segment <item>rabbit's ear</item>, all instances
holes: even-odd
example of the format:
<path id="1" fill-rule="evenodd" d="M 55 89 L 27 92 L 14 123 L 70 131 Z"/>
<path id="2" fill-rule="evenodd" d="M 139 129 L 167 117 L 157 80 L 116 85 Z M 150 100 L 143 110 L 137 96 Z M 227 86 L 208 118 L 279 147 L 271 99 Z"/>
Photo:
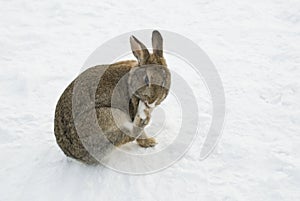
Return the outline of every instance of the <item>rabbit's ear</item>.
<path id="1" fill-rule="evenodd" d="M 163 39 L 160 33 L 156 30 L 155 29 L 152 33 L 152 41 L 153 53 L 158 56 L 163 57 Z"/>
<path id="2" fill-rule="evenodd" d="M 132 36 L 131 35 L 130 40 L 131 48 L 134 55 L 137 59 L 140 64 L 144 64 L 149 57 L 150 56 L 149 52 L 144 44 L 137 39 L 136 37 Z"/>

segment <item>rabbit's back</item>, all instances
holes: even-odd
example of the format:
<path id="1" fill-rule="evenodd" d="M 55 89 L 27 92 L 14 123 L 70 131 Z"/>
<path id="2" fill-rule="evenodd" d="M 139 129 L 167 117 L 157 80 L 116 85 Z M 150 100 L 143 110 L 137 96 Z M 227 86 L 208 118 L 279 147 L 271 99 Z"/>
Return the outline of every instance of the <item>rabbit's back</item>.
<path id="1" fill-rule="evenodd" d="M 57 104 L 55 114 L 54 130 L 57 142 L 60 147 L 66 155 L 88 163 L 95 163 L 97 162 L 84 147 L 76 131 L 74 119 L 81 118 L 79 117 L 85 115 L 92 110 L 104 107 L 111 107 L 111 97 L 114 92 L 115 87 L 118 83 L 120 79 L 128 73 L 134 64 L 135 63 L 130 61 L 111 64 L 113 65 L 102 65 L 93 67 L 88 69 L 79 75 L 65 90 L 61 96 Z M 117 97 L 123 97 L 123 100 L 120 100 L 119 109 L 126 110 L 126 101 L 128 105 L 126 89 L 118 91 Z M 88 127 L 85 129 L 92 129 Z M 126 85 L 122 86 L 126 88 Z"/>

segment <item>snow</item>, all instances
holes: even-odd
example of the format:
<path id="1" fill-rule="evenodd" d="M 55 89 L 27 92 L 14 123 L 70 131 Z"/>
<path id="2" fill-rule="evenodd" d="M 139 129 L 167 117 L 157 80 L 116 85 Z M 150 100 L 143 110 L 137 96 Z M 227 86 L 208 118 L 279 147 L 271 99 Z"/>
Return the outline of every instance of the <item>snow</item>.
<path id="1" fill-rule="evenodd" d="M 155 200 L 206 200 L 210 201 L 259 200 L 282 201 L 299 200 L 300 172 L 300 104 L 300 64 L 300 2 L 296 0 L 281 0 L 249 1 L 228 0 L 144 1 L 99 1 L 93 0 L 83 3 L 77 0 L 57 1 L 32 1 L 13 0 L 0 2 L 0 62 L 1 66 L 0 83 L 0 107 L 2 114 L 0 118 L 0 201 L 27 200 Z M 226 97 L 226 123 L 221 139 L 212 154 L 202 162 L 199 158 L 203 138 L 209 127 L 211 116 L 211 103 L 209 94 L 202 82 L 198 80 L 192 72 L 185 72 L 184 66 L 169 55 L 167 61 L 170 68 L 188 76 L 199 105 L 199 116 L 201 120 L 201 133 L 183 158 L 173 165 L 157 173 L 139 176 L 122 174 L 106 168 L 85 165 L 65 157 L 56 144 L 53 132 L 53 121 L 56 102 L 65 88 L 78 74 L 86 58 L 102 43 L 122 33 L 144 28 L 157 29 L 164 29 L 179 33 L 191 39 L 203 49 L 214 63 L 222 79 Z M 157 151 L 170 144 L 177 133 L 180 116 L 179 104 L 171 93 L 166 101 L 152 112 L 153 121 L 147 131 L 154 131 L 160 122 L 165 126 L 157 138 L 158 144 L 154 149 L 141 149 L 135 143 L 121 148 L 136 153 Z M 165 123 L 159 121 L 164 114 L 173 115 L 174 119 L 167 119 Z"/>

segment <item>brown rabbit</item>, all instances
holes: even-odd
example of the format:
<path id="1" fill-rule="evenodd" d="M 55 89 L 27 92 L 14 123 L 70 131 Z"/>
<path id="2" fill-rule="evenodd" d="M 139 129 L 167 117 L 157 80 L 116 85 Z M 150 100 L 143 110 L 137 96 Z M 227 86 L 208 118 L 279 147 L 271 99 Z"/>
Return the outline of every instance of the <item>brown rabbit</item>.
<path id="1" fill-rule="evenodd" d="M 145 45 L 133 36 L 129 37 L 132 51 L 137 60 L 122 61 L 109 65 L 101 65 L 90 68 L 79 75 L 66 89 L 61 96 L 57 104 L 55 114 L 55 122 L 54 129 L 57 142 L 60 147 L 67 156 L 74 158 L 87 163 L 98 163 L 102 158 L 107 157 L 114 147 L 136 140 L 141 147 L 150 147 L 155 146 L 156 142 L 154 138 L 148 138 L 143 128 L 149 123 L 153 108 L 161 103 L 166 97 L 169 91 L 171 78 L 163 54 L 163 40 L 159 31 L 153 31 L 152 38 L 153 53 L 150 54 Z"/>

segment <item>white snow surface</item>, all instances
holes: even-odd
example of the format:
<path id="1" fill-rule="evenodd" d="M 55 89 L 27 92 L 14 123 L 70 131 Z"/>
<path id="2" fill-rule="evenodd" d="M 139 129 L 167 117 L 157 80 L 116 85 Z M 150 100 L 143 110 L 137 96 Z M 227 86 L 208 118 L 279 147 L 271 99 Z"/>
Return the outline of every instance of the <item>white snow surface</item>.
<path id="1" fill-rule="evenodd" d="M 300 1 L 296 0 L 227 0 L 145 1 L 141 0 L 108 1 L 51 0 L 46 1 L 0 0 L 0 108 L 1 112 L 0 123 L 0 201 L 43 201 L 62 200 L 66 201 L 131 200 L 157 200 L 254 201 L 296 201 L 300 200 L 300 48 Z M 65 88 L 78 74 L 86 58 L 102 43 L 122 33 L 145 28 L 169 30 L 188 37 L 200 46 L 208 55 L 215 65 L 223 82 L 226 98 L 226 122 L 221 139 L 212 154 L 205 161 L 199 159 L 203 137 L 209 126 L 211 117 L 211 99 L 203 84 L 193 78 L 191 73 L 190 83 L 200 104 L 201 134 L 183 158 L 170 167 L 154 174 L 136 176 L 123 174 L 98 166 L 88 166 L 67 158 L 56 144 L 53 129 L 54 110 L 58 99 Z M 131 151 L 146 152 L 157 149 L 165 145 L 176 129 L 178 117 L 167 121 L 163 132 L 158 138 L 158 147 L 151 149 L 142 149 L 135 144 L 127 145 Z M 178 115 L 177 103 L 170 97 L 163 103 L 169 115 Z M 175 60 L 168 60 L 169 67 L 179 72 L 184 71 Z M 155 129 L 155 121 L 148 129 Z"/>

